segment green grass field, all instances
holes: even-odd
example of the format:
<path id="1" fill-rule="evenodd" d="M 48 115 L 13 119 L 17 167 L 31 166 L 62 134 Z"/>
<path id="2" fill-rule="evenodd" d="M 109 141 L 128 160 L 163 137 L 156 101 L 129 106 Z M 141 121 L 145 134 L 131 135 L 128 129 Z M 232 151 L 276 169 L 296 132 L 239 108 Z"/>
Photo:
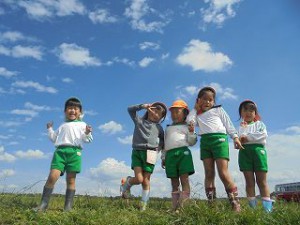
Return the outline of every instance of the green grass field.
<path id="1" fill-rule="evenodd" d="M 232 225 L 237 224 L 251 224 L 255 225 L 272 224 L 289 225 L 300 224 L 300 205 L 297 203 L 276 202 L 274 206 L 274 212 L 269 214 L 264 212 L 260 204 L 256 210 L 251 210 L 247 205 L 246 200 L 241 200 L 242 208 L 242 212 L 237 214 L 232 212 L 227 201 L 223 200 L 217 200 L 213 207 L 209 207 L 205 201 L 201 200 L 193 200 L 178 214 L 169 211 L 171 204 L 170 199 L 157 199 L 153 198 L 150 200 L 149 207 L 146 211 L 140 212 L 138 207 L 139 203 L 139 199 L 132 199 L 128 201 L 118 198 L 88 197 L 90 196 L 77 196 L 74 201 L 74 206 L 72 212 L 63 212 L 64 196 L 52 196 L 49 208 L 46 212 L 39 212 L 37 213 L 32 210 L 40 201 L 40 195 L 0 194 L 0 224 L 12 224 L 16 225 L 20 224 L 25 225 L 33 224 L 46 225 L 65 225 L 72 224 L 89 225 L 104 224 L 109 225 L 114 224 L 118 225 L 129 224 L 172 224 L 176 225 L 189 224 L 214 224 L 219 225 L 224 224 L 228 224 Z"/>

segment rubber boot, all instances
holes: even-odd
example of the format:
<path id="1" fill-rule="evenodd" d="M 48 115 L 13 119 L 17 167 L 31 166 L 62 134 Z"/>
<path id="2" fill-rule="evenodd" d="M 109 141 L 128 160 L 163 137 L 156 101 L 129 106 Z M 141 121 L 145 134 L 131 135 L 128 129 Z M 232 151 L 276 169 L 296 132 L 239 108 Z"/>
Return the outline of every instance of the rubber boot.
<path id="1" fill-rule="evenodd" d="M 38 211 L 45 211 L 48 207 L 49 202 L 51 195 L 53 191 L 53 188 L 49 188 L 44 186 L 42 196 L 40 205 L 33 210 Z"/>
<path id="2" fill-rule="evenodd" d="M 257 204 L 257 200 L 255 199 L 249 199 L 248 202 L 249 206 L 254 209 L 256 208 Z"/>
<path id="3" fill-rule="evenodd" d="M 271 200 L 262 200 L 262 204 L 264 209 L 267 213 L 271 213 L 273 209 L 273 201 Z"/>
<path id="4" fill-rule="evenodd" d="M 75 194 L 75 190 L 69 189 L 67 189 L 66 192 L 65 200 L 64 211 L 66 211 L 66 212 L 71 210 L 73 205 L 73 199 Z"/>
<path id="5" fill-rule="evenodd" d="M 186 191 L 181 191 L 180 194 L 179 200 L 179 204 L 180 208 L 183 208 L 184 207 L 184 203 L 185 205 L 188 201 L 190 197 L 190 192 Z"/>
<path id="6" fill-rule="evenodd" d="M 179 208 L 179 201 L 180 195 L 180 191 L 176 191 L 171 193 L 172 197 L 172 210 L 175 211 Z"/>
<path id="7" fill-rule="evenodd" d="M 238 212 L 242 211 L 241 210 L 240 207 L 239 199 L 237 198 L 238 194 L 237 187 L 233 187 L 235 188 L 229 189 L 226 190 L 230 204 L 231 204 L 233 211 Z"/>
<path id="8" fill-rule="evenodd" d="M 216 198 L 216 188 L 214 187 L 209 187 L 211 188 L 207 188 L 205 189 L 206 193 L 206 194 L 208 201 L 209 204 L 213 203 L 213 202 Z"/>

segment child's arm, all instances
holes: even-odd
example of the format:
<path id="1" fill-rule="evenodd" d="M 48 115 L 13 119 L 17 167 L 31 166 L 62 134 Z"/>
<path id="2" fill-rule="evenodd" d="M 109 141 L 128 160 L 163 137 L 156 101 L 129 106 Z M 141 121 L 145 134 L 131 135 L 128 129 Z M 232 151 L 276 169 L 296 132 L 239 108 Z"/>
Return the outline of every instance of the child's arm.
<path id="1" fill-rule="evenodd" d="M 57 138 L 57 131 L 56 133 L 53 129 L 53 121 L 49 122 L 48 122 L 46 126 L 47 126 L 49 140 L 50 139 L 54 144 Z"/>
<path id="2" fill-rule="evenodd" d="M 197 140 L 197 134 L 195 133 L 194 122 L 193 124 L 192 120 L 188 126 L 187 143 L 188 141 L 189 146 L 192 146 L 196 144 Z"/>
<path id="3" fill-rule="evenodd" d="M 227 134 L 231 135 L 230 136 L 233 140 L 237 138 L 238 139 L 237 131 L 236 130 L 228 115 L 222 107 L 219 107 L 220 111 L 220 118 L 223 124 L 226 129 Z"/>
<path id="4" fill-rule="evenodd" d="M 148 108 L 150 104 L 136 104 L 138 105 L 129 106 L 128 108 L 128 112 L 133 121 L 136 122 L 138 118 L 137 115 L 137 111 L 139 111 L 143 109 L 147 109 Z"/>
<path id="5" fill-rule="evenodd" d="M 197 113 L 196 109 L 192 109 L 192 111 L 190 111 L 187 117 L 186 121 L 188 124 L 193 123 L 195 127 L 197 124 Z"/>
<path id="6" fill-rule="evenodd" d="M 263 122 L 259 121 L 257 124 L 256 129 L 252 132 L 248 132 L 244 134 L 242 134 L 240 138 L 242 143 L 260 143 L 264 144 L 268 135 L 267 134 L 266 126 L 265 126 Z"/>
<path id="7" fill-rule="evenodd" d="M 89 143 L 93 141 L 92 131 L 92 127 L 90 125 L 86 125 L 84 134 L 82 136 L 82 140 L 87 143 Z"/>

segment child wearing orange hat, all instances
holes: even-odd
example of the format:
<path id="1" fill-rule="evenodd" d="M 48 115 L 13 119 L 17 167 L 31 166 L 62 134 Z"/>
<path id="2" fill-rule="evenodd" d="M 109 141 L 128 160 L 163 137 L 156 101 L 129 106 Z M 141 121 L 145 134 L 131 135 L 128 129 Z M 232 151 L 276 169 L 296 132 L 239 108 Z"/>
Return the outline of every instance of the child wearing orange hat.
<path id="1" fill-rule="evenodd" d="M 245 100 L 240 104 L 239 109 L 239 114 L 242 121 L 238 132 L 240 140 L 244 148 L 239 151 L 239 166 L 244 175 L 246 183 L 246 191 L 247 197 L 249 201 L 249 206 L 252 208 L 256 208 L 257 204 L 255 193 L 255 179 L 259 188 L 263 206 L 266 212 L 271 212 L 273 207 L 273 200 L 270 199 L 270 193 L 269 188 L 267 182 L 267 173 L 268 169 L 267 158 L 267 152 L 265 148 L 267 133 L 266 127 L 262 121 L 260 121 L 260 117 L 258 113 L 257 106 L 253 101 L 249 100 Z"/>
<path id="2" fill-rule="evenodd" d="M 173 122 L 171 125 L 168 125 L 165 131 L 165 147 L 162 153 L 162 167 L 165 168 L 167 177 L 171 179 L 172 191 L 171 193 L 172 197 L 172 209 L 175 211 L 181 207 L 183 207 L 183 203 L 190 197 L 190 191 L 189 176 L 195 173 L 194 168 L 192 156 L 191 152 L 188 147 L 196 144 L 197 140 L 197 136 L 194 130 L 194 125 L 191 123 L 189 126 L 186 122 L 186 118 L 189 112 L 188 105 L 182 100 L 178 100 L 173 102 L 172 106 L 169 109 L 171 113 L 171 117 Z M 180 191 L 180 183 L 182 187 L 182 191 Z"/>
<path id="3" fill-rule="evenodd" d="M 164 132 L 162 127 L 160 123 L 163 122 L 166 116 L 167 110 L 166 106 L 160 102 L 156 102 L 151 104 L 143 104 L 135 105 L 128 107 L 128 111 L 135 125 L 132 143 L 132 154 L 131 158 L 132 160 L 131 167 L 134 171 L 135 177 L 128 176 L 127 178 L 122 178 L 121 182 L 120 191 L 123 198 L 130 198 L 130 190 L 131 186 L 136 185 L 142 184 L 142 192 L 141 211 L 145 210 L 149 199 L 150 193 L 150 177 L 153 172 L 157 158 L 158 151 L 162 150 L 164 145 Z M 147 110 L 143 117 L 139 117 L 137 112 L 143 109 Z"/>

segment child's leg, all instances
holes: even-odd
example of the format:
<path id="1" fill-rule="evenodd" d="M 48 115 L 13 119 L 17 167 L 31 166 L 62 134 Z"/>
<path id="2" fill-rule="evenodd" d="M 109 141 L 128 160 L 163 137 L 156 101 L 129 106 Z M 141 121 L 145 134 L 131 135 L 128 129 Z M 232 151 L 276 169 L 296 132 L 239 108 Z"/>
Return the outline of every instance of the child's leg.
<path id="1" fill-rule="evenodd" d="M 130 189 L 132 185 L 137 185 L 142 183 L 144 179 L 143 175 L 143 171 L 141 167 L 134 167 L 134 172 L 135 176 L 134 177 L 128 176 L 126 179 L 122 178 L 121 182 L 122 182 L 120 187 L 120 191 L 123 198 L 128 198 L 130 194 Z"/>
<path id="2" fill-rule="evenodd" d="M 65 201 L 64 210 L 66 211 L 70 211 L 72 208 L 73 204 L 73 200 L 75 193 L 75 187 L 76 173 L 74 172 L 67 172 L 66 180 L 67 184 L 66 194 L 65 197 Z"/>
<path id="3" fill-rule="evenodd" d="M 144 171 L 143 174 L 143 178 L 144 178 L 142 182 L 142 197 L 141 201 L 142 205 L 141 210 L 145 210 L 149 200 L 150 194 L 150 181 L 151 173 L 147 172 Z"/>
<path id="4" fill-rule="evenodd" d="M 44 211 L 47 209 L 54 186 L 56 182 L 60 176 L 61 171 L 54 169 L 52 169 L 49 174 L 48 178 L 44 187 L 43 191 L 40 205 L 36 208 L 33 210 L 40 211 Z"/>
<path id="5" fill-rule="evenodd" d="M 204 182 L 205 184 L 205 188 L 214 187 L 215 175 L 215 160 L 212 158 L 206 158 L 208 159 L 203 159 L 204 170 L 205 174 L 205 178 Z"/>
<path id="6" fill-rule="evenodd" d="M 205 186 L 205 190 L 208 201 L 212 201 L 214 197 L 213 193 L 215 193 L 215 160 L 212 158 L 206 158 L 208 159 L 204 159 L 203 161 L 205 176 L 205 180 L 204 182 Z"/>
<path id="7" fill-rule="evenodd" d="M 216 162 L 218 171 L 220 178 L 223 183 L 228 196 L 228 198 L 231 204 L 234 211 L 239 212 L 240 210 L 240 205 L 237 196 L 238 195 L 237 188 L 230 175 L 228 168 L 228 160 L 226 159 L 217 159 Z"/>
<path id="8" fill-rule="evenodd" d="M 179 202 L 181 207 L 183 207 L 184 203 L 190 198 L 190 192 L 189 175 L 187 174 L 183 174 L 181 175 L 180 176 L 180 180 L 182 187 L 182 192 L 180 193 L 180 197 Z"/>
<path id="9" fill-rule="evenodd" d="M 50 188 L 54 188 L 55 183 L 56 183 L 60 176 L 61 172 L 60 170 L 55 169 L 51 169 L 47 180 L 45 186 L 45 187 Z"/>
<path id="10" fill-rule="evenodd" d="M 177 177 L 175 178 L 171 178 L 172 191 L 171 196 L 172 194 L 172 209 L 175 211 L 179 206 L 180 191 L 179 187 L 180 183 L 179 182 L 179 178 Z"/>
<path id="11" fill-rule="evenodd" d="M 258 171 L 256 172 L 255 172 L 257 180 L 257 184 L 259 188 L 261 196 L 263 206 L 266 212 L 272 212 L 273 208 L 273 202 L 270 198 L 270 193 L 269 188 L 267 182 L 267 172 L 262 171 Z"/>
<path id="12" fill-rule="evenodd" d="M 252 208 L 256 208 L 257 203 L 255 195 L 255 181 L 254 172 L 252 171 L 244 171 L 243 173 L 245 178 L 246 186 L 246 194 L 249 202 L 249 206 Z"/>

